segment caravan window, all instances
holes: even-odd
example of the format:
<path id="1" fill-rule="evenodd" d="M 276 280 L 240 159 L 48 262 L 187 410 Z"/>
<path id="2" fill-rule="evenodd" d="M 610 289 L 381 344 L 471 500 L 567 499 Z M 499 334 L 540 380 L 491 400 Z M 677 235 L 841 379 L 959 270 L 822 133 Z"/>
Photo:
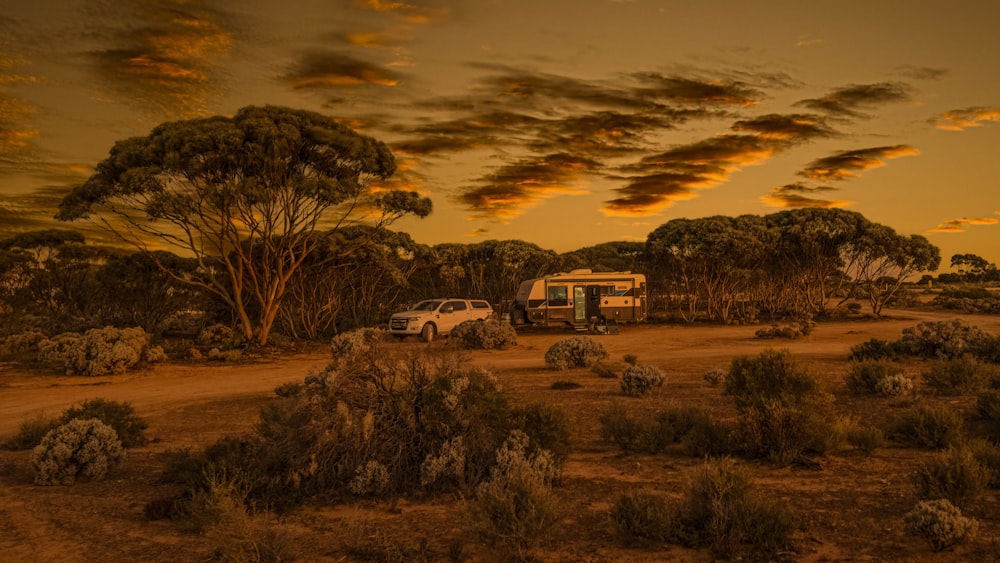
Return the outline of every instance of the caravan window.
<path id="1" fill-rule="evenodd" d="M 548 286 L 548 306 L 568 306 L 568 290 L 567 286 Z"/>

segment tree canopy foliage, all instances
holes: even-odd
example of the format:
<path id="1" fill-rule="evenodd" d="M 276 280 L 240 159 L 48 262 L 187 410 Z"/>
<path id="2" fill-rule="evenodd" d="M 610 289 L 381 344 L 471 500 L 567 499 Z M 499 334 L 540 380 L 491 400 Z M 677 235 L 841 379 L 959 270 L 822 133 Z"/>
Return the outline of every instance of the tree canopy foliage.
<path id="1" fill-rule="evenodd" d="M 178 271 L 159 261 L 161 267 L 183 281 L 215 294 L 232 309 L 247 339 L 266 344 L 291 278 L 304 261 L 325 242 L 315 234 L 326 224 L 328 233 L 363 219 L 380 228 L 409 213 L 423 218 L 431 212 L 431 201 L 413 192 L 373 190 L 372 182 L 390 177 L 395 171 L 395 158 L 384 143 L 360 134 L 319 113 L 272 106 L 243 108 L 232 117 L 216 117 L 164 123 L 147 135 L 117 142 L 89 179 L 62 199 L 57 219 L 72 220 L 96 215 L 103 225 L 156 260 L 151 251 L 162 245 L 197 260 L 197 269 Z"/>

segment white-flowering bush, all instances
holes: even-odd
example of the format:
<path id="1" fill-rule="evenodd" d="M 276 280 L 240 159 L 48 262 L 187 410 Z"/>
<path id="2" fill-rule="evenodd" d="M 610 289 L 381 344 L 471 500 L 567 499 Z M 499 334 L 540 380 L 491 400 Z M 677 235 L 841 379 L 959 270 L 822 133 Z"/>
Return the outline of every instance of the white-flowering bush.
<path id="1" fill-rule="evenodd" d="M 663 385 L 665 381 L 665 377 L 660 369 L 651 365 L 630 365 L 625 368 L 620 381 L 620 386 L 622 390 L 626 395 L 635 396 L 639 396 L 647 394 L 655 388 Z"/>
<path id="2" fill-rule="evenodd" d="M 0 345 L 0 356 L 4 357 L 17 355 L 38 350 L 38 344 L 46 339 L 44 334 L 38 331 L 28 331 L 23 333 L 11 335 L 3 339 Z"/>
<path id="3" fill-rule="evenodd" d="M 227 350 L 239 348 L 245 345 L 245 340 L 242 334 L 225 325 L 219 324 L 213 324 L 201 330 L 196 338 L 197 345 L 207 348 L 218 348 L 222 350 Z"/>
<path id="4" fill-rule="evenodd" d="M 918 502 L 916 507 L 904 516 L 904 522 L 906 531 L 909 535 L 922 538 L 928 542 L 934 552 L 939 552 L 947 548 L 972 538 L 978 530 L 978 523 L 975 519 L 963 516 L 959 508 L 955 507 L 951 502 L 945 499 Z"/>
<path id="5" fill-rule="evenodd" d="M 342 333 L 333 337 L 331 341 L 331 349 L 332 355 L 335 359 L 360 353 L 373 348 L 382 343 L 385 343 L 389 338 L 387 330 L 380 328 L 362 328 Z"/>
<path id="6" fill-rule="evenodd" d="M 455 326 L 450 333 L 450 339 L 462 347 L 468 349 L 502 349 L 516 345 L 516 333 L 514 328 L 510 323 L 495 319 L 465 321 Z"/>
<path id="7" fill-rule="evenodd" d="M 381 494 L 387 490 L 389 484 L 390 478 L 388 470 L 385 465 L 377 461 L 371 460 L 364 465 L 358 468 L 354 477 L 349 484 L 349 490 L 356 495 L 371 495 L 376 496 Z"/>
<path id="8" fill-rule="evenodd" d="M 428 455 L 421 466 L 421 486 L 429 487 L 441 480 L 451 480 L 457 483 L 462 483 L 464 479 L 466 459 L 466 450 L 463 437 L 457 436 L 443 444 L 438 456 Z"/>
<path id="9" fill-rule="evenodd" d="M 45 363 L 54 363 L 62 366 L 68 375 L 78 374 L 92 376 L 123 373 L 140 362 L 151 337 L 140 327 L 120 329 L 111 327 L 101 329 L 91 329 L 80 335 L 73 333 L 65 333 L 39 343 L 39 360 Z"/>
<path id="10" fill-rule="evenodd" d="M 930 321 L 920 323 L 916 326 L 903 329 L 901 338 L 895 345 L 906 354 L 928 358 L 956 358 L 966 354 L 977 356 L 995 346 L 996 337 L 973 325 L 969 325 L 960 319 L 936 322 Z"/>
<path id="11" fill-rule="evenodd" d="M 883 396 L 890 397 L 900 397 L 909 395 L 913 389 L 913 383 L 910 378 L 901 373 L 894 373 L 883 377 L 878 380 L 875 385 L 877 393 Z"/>
<path id="12" fill-rule="evenodd" d="M 35 483 L 41 485 L 72 484 L 77 480 L 94 480 L 103 478 L 110 470 L 122 462 L 125 455 L 125 451 L 117 434 L 114 429 L 96 419 L 74 419 L 49 432 L 32 452 L 31 463 L 35 473 Z"/>
<path id="13" fill-rule="evenodd" d="M 575 336 L 554 343 L 547 351 L 545 355 L 545 362 L 552 370 L 564 370 L 571 367 L 588 367 L 598 361 L 608 357 L 608 353 L 601 343 L 589 337 Z"/>

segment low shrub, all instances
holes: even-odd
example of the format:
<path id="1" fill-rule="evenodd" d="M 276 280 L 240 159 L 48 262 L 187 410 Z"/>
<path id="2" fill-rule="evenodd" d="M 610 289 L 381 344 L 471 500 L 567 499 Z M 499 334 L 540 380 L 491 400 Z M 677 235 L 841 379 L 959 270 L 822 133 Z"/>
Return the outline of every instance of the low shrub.
<path id="1" fill-rule="evenodd" d="M 228 326 L 221 324 L 213 324 L 202 329 L 198 334 L 196 338 L 196 343 L 201 347 L 205 349 L 211 349 L 215 348 L 221 351 L 231 350 L 241 348 L 246 345 L 246 341 L 241 332 L 239 332 Z"/>
<path id="2" fill-rule="evenodd" d="M 965 447 L 950 447 L 919 464 L 914 474 L 914 481 L 918 496 L 921 500 L 947 499 L 956 506 L 964 507 L 979 497 L 986 488 L 990 480 L 990 471 L 975 458 L 973 451 Z"/>
<path id="3" fill-rule="evenodd" d="M 622 494 L 616 501 L 611 510 L 611 519 L 614 527 L 619 537 L 626 542 L 647 541 L 660 542 L 669 541 L 674 534 L 676 510 L 663 495 L 647 490 L 641 490 Z"/>
<path id="4" fill-rule="evenodd" d="M 917 405 L 906 410 L 894 424 L 891 437 L 906 445 L 937 449 L 943 449 L 953 445 L 957 445 L 962 439 L 963 418 L 949 407 L 939 406 Z"/>
<path id="5" fill-rule="evenodd" d="M 815 327 L 816 323 L 810 319 L 807 319 L 791 324 L 780 325 L 776 324 L 766 328 L 758 329 L 755 333 L 756 338 L 761 339 L 771 339 L 776 338 L 795 339 L 810 334 Z"/>
<path id="6" fill-rule="evenodd" d="M 838 444 L 831 444 L 829 437 L 837 435 L 828 416 L 829 410 L 828 405 L 816 403 L 790 404 L 774 400 L 768 400 L 740 409 L 735 437 L 739 448 L 749 457 L 767 459 L 782 465 L 788 464 L 798 459 L 807 452 L 823 453 L 835 448 Z"/>
<path id="7" fill-rule="evenodd" d="M 80 335 L 76 333 L 65 333 L 39 343 L 39 361 L 48 364 L 56 364 L 63 368 L 67 375 L 84 375 L 93 376 L 123 373 L 140 362 L 144 349 L 149 345 L 150 335 L 140 327 L 120 329 L 111 327 L 100 329 L 91 329 Z"/>
<path id="8" fill-rule="evenodd" d="M 34 473 L 34 483 L 41 485 L 72 484 L 78 480 L 98 480 L 104 478 L 108 472 L 122 462 L 126 453 L 114 429 L 96 419 L 74 419 L 48 432 L 39 445 L 33 449 L 30 460 Z"/>
<path id="9" fill-rule="evenodd" d="M 3 449 L 14 450 L 24 450 L 31 449 L 38 445 L 49 431 L 59 426 L 59 421 L 40 414 L 22 422 L 17 433 L 3 444 Z"/>
<path id="10" fill-rule="evenodd" d="M 531 446 L 550 452 L 557 464 L 561 464 L 568 457 L 571 445 L 572 431 L 569 420 L 565 410 L 559 406 L 549 403 L 531 403 L 511 409 L 512 427 L 523 432 L 528 436 Z"/>
<path id="11" fill-rule="evenodd" d="M 904 397 L 912 394 L 914 387 L 912 379 L 901 373 L 896 373 L 885 376 L 879 379 L 876 384 L 876 391 L 879 395 L 887 397 Z"/>
<path id="12" fill-rule="evenodd" d="M 978 530 L 978 523 L 975 519 L 963 516 L 960 509 L 956 507 L 945 498 L 919 502 L 914 509 L 904 515 L 904 524 L 907 535 L 921 538 L 928 542 L 933 552 L 938 553 L 948 548 L 973 538 Z"/>
<path id="13" fill-rule="evenodd" d="M 724 383 L 726 374 L 725 372 L 719 369 L 713 369 L 708 371 L 703 374 L 703 378 L 709 385 L 714 387 Z"/>
<path id="14" fill-rule="evenodd" d="M 485 350 L 496 349 L 505 349 L 516 344 L 516 332 L 514 328 L 509 322 L 505 322 L 498 319 L 464 321 L 455 326 L 450 333 L 450 341 L 454 342 L 464 349 L 481 349 Z"/>
<path id="15" fill-rule="evenodd" d="M 583 386 L 579 383 L 574 381 L 563 380 L 559 380 L 552 383 L 553 384 L 549 387 L 554 390 L 571 390 L 580 388 Z"/>
<path id="16" fill-rule="evenodd" d="M 640 451 L 654 454 L 663 452 L 672 445 L 680 443 L 688 454 L 694 457 L 714 456 L 730 453 L 729 429 L 712 421 L 708 412 L 700 408 L 673 408 L 650 413 L 634 414 L 617 402 L 599 416 L 602 439 L 616 444 L 624 451 Z"/>
<path id="17" fill-rule="evenodd" d="M 851 364 L 850 370 L 845 380 L 848 390 L 855 395 L 868 395 L 879 394 L 879 382 L 886 378 L 903 374 L 902 368 L 894 362 L 887 360 L 861 360 Z"/>
<path id="18" fill-rule="evenodd" d="M 728 560 L 771 560 L 788 547 L 791 534 L 797 526 L 796 518 L 784 502 L 759 493 L 754 487 L 747 472 L 738 467 L 729 458 L 707 463 L 701 468 L 687 491 L 677 519 L 679 526 L 675 536 L 679 542 L 693 547 L 709 546 L 714 556 Z"/>
<path id="19" fill-rule="evenodd" d="M 149 424 L 135 414 L 130 404 L 98 398 L 85 401 L 79 406 L 69 408 L 58 418 L 50 419 L 41 415 L 23 423 L 17 435 L 5 444 L 6 449 L 28 450 L 40 444 L 45 435 L 51 430 L 75 419 L 96 419 L 114 429 L 122 444 L 126 448 L 145 445 L 148 441 L 144 433 Z"/>
<path id="20" fill-rule="evenodd" d="M 666 379 L 661 370 L 655 366 L 649 365 L 628 365 L 623 372 L 620 382 L 621 389 L 626 395 L 633 396 L 639 396 L 646 395 L 654 389 L 663 385 Z"/>
<path id="21" fill-rule="evenodd" d="M 986 365 L 969 355 L 935 360 L 930 369 L 922 374 L 922 379 L 926 385 L 939 395 L 957 395 L 976 392 L 984 388 L 991 377 L 994 370 L 990 370 Z"/>
<path id="22" fill-rule="evenodd" d="M 799 367 L 788 350 L 776 351 L 768 349 L 754 357 L 745 356 L 733 359 L 729 372 L 725 379 L 725 394 L 734 397 L 738 407 L 745 407 L 764 401 L 777 400 L 781 402 L 800 402 L 803 398 L 819 393 L 818 384 L 814 376 Z"/>
<path id="23" fill-rule="evenodd" d="M 531 454 L 528 445 L 528 437 L 522 432 L 514 431 L 497 452 L 495 465 L 491 472 L 491 477 L 476 488 L 474 498 L 469 502 L 470 522 L 475 534 L 488 545 L 518 559 L 523 559 L 527 550 L 548 535 L 563 518 L 564 509 L 552 490 L 551 485 L 556 476 L 556 467 L 550 455 L 543 449 Z"/>
<path id="24" fill-rule="evenodd" d="M 871 456 L 878 448 L 885 446 L 885 437 L 883 432 L 880 428 L 872 426 L 867 426 L 855 425 L 847 430 L 846 439 L 849 444 L 855 449 L 865 454 Z"/>
<path id="25" fill-rule="evenodd" d="M 123 447 L 127 448 L 145 445 L 149 441 L 145 435 L 148 425 L 143 419 L 136 415 L 132 406 L 127 402 L 119 402 L 99 398 L 85 401 L 78 407 L 73 407 L 65 411 L 59 420 L 59 424 L 64 424 L 76 419 L 94 418 L 111 427 L 116 433 Z"/>
<path id="26" fill-rule="evenodd" d="M 929 321 L 920 323 L 916 326 L 903 329 L 901 338 L 897 342 L 898 349 L 903 353 L 924 358 L 956 358 L 968 354 L 978 356 L 996 346 L 996 338 L 983 330 L 960 319 L 954 319 L 950 321 Z"/>
<path id="27" fill-rule="evenodd" d="M 897 345 L 880 339 L 873 338 L 865 342 L 854 346 L 850 350 L 849 360 L 857 362 L 866 361 L 895 360 L 899 358 L 899 351 Z"/>
<path id="28" fill-rule="evenodd" d="M 33 354 L 37 355 L 39 344 L 46 339 L 45 334 L 39 331 L 32 330 L 17 334 L 14 334 L 0 340 L 0 358 L 8 358 L 22 356 L 26 354 Z"/>
<path id="29" fill-rule="evenodd" d="M 574 367 L 588 367 L 599 361 L 608 357 L 608 353 L 601 343 L 589 337 L 577 336 L 558 341 L 549 348 L 545 355 L 545 363 L 552 370 L 563 370 Z"/>

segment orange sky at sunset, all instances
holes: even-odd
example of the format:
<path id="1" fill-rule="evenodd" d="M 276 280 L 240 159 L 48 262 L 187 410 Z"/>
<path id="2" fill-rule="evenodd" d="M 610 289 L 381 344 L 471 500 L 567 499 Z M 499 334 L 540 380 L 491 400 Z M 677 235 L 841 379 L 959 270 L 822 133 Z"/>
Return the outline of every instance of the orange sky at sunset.
<path id="1" fill-rule="evenodd" d="M 400 167 L 392 182 L 432 197 L 435 212 L 425 220 L 407 219 L 394 226 L 425 244 L 519 238 L 559 252 L 616 240 L 644 241 L 650 231 L 673 218 L 770 213 L 792 207 L 844 207 L 906 234 L 923 234 L 941 249 L 943 270 L 954 253 L 973 253 L 1000 263 L 1000 77 L 994 56 L 1000 51 L 1000 2 L 852 0 L 834 2 L 655 0 L 242 0 L 41 0 L 6 2 L 0 10 L 0 237 L 31 229 L 88 226 L 51 220 L 60 197 L 85 179 L 117 140 L 145 134 L 160 122 L 234 112 L 243 106 L 271 104 L 320 111 L 391 145 Z"/>

